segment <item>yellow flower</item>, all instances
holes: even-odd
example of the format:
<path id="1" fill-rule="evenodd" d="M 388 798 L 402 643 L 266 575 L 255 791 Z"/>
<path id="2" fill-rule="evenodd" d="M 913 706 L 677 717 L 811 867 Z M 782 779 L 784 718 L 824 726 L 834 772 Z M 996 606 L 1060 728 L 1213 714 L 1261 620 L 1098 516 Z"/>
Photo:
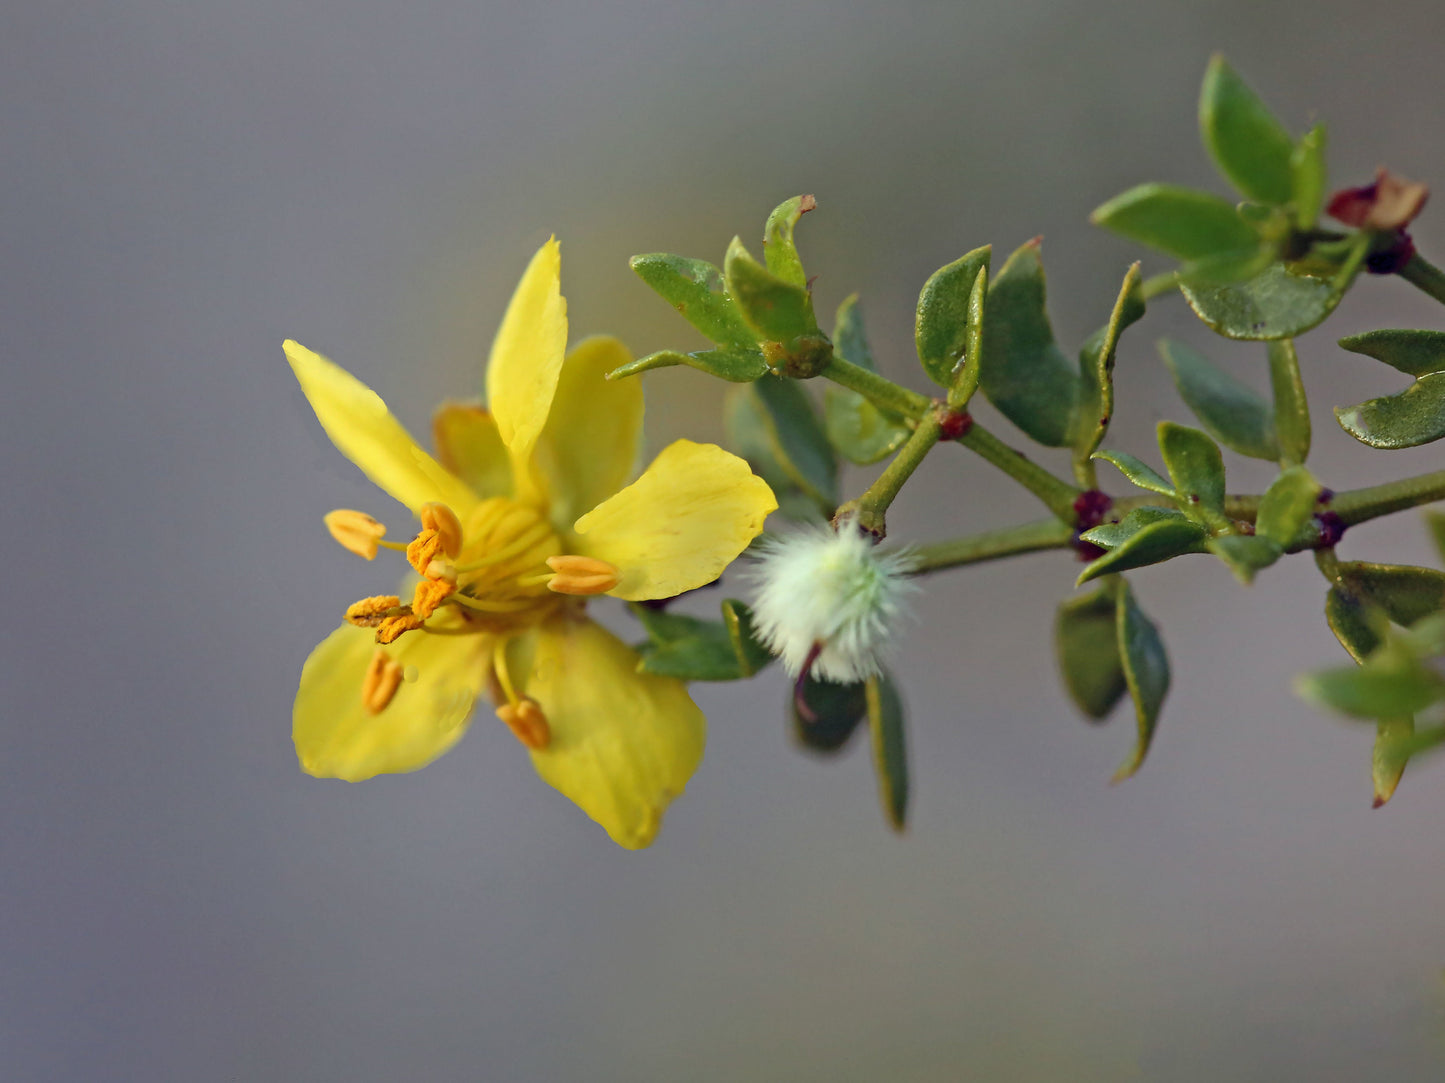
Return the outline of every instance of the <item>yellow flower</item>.
<path id="1" fill-rule="evenodd" d="M 488 406 L 444 403 L 433 420 L 438 459 L 421 450 L 373 391 L 327 359 L 289 340 L 284 351 L 328 436 L 370 479 L 421 519 L 422 530 L 407 544 L 383 540 L 385 527 L 361 512 L 331 513 L 327 524 L 342 545 L 370 559 L 379 548 L 402 550 L 418 577 L 411 599 L 384 594 L 360 600 L 306 661 L 293 711 L 293 737 L 302 769 L 313 775 L 351 780 L 418 769 L 449 750 L 464 733 L 477 695 L 489 692 L 501 720 L 528 749 L 537 772 L 630 849 L 650 845 L 667 804 L 682 791 L 704 752 L 705 720 L 680 681 L 637 672 L 637 654 L 585 615 L 585 596 L 602 593 L 633 601 L 667 597 L 710 583 L 756 537 L 777 501 L 742 460 L 714 446 L 679 440 L 664 449 L 630 485 L 644 409 L 638 381 L 606 382 L 603 375 L 631 358 L 615 338 L 589 338 L 566 353 L 567 325 L 558 243 L 552 238 L 534 256 L 508 306 L 485 373 Z"/>

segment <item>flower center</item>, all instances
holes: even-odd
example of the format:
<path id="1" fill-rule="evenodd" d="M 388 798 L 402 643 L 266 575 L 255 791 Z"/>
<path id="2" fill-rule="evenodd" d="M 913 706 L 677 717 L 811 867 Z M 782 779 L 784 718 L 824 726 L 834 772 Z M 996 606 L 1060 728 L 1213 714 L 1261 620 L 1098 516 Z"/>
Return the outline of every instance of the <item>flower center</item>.
<path id="1" fill-rule="evenodd" d="M 553 612 L 563 599 L 546 586 L 554 574 L 546 562 L 562 553 L 561 540 L 547 521 L 537 510 L 504 498 L 490 498 L 479 503 L 461 526 L 461 544 L 455 559 L 455 591 L 445 599 L 459 607 L 467 624 L 478 631 L 510 635 L 536 624 Z"/>

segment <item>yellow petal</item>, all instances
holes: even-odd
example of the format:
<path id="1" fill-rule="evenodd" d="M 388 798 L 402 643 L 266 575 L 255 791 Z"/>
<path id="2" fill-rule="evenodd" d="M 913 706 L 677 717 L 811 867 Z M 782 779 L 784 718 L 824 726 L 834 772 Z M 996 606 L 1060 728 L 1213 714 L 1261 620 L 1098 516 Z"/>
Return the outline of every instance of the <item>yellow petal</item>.
<path id="1" fill-rule="evenodd" d="M 293 710 L 293 739 L 302 769 L 313 776 L 359 781 L 379 774 L 408 772 L 423 767 L 450 749 L 465 732 L 474 700 L 488 681 L 490 637 L 479 635 L 446 635 L 417 631 L 407 633 L 390 646 L 379 649 L 372 630 L 344 625 L 320 643 L 305 662 Z M 401 683 L 389 704 L 377 714 L 366 711 L 360 691 L 367 668 L 378 650 L 384 650 L 416 680 Z"/>
<path id="2" fill-rule="evenodd" d="M 486 375 L 487 398 L 502 439 L 518 469 L 524 471 L 549 412 L 564 357 L 567 334 L 566 305 L 560 293 L 560 246 L 553 237 L 534 255 L 511 300 L 493 344 Z M 519 489 L 526 478 L 518 477 Z"/>
<path id="3" fill-rule="evenodd" d="M 681 793 L 702 758 L 707 724 L 680 680 L 635 672 L 639 656 L 605 629 L 585 618 L 560 617 L 538 629 L 526 691 L 540 703 L 552 734 L 548 748 L 530 753 L 540 776 L 583 809 L 623 848 L 641 849 L 653 842 L 668 804 Z"/>
<path id="4" fill-rule="evenodd" d="M 762 529 L 766 516 L 778 506 L 769 485 L 754 475 L 744 460 L 714 445 L 678 440 L 662 451 L 637 481 L 593 509 L 575 523 L 582 554 L 604 560 L 620 569 L 619 585 L 607 593 L 630 601 L 669 597 L 714 581 Z"/>
<path id="5" fill-rule="evenodd" d="M 433 440 L 440 463 L 466 483 L 482 498 L 511 495 L 512 487 L 511 466 L 494 418 L 484 407 L 477 403 L 444 402 L 433 415 Z"/>
<path id="6" fill-rule="evenodd" d="M 546 426 L 536 450 L 537 464 L 548 482 L 553 522 L 567 530 L 579 516 L 622 487 L 629 480 L 637 463 L 643 416 L 643 393 L 639 378 L 608 382 L 604 374 L 632 359 L 628 349 L 615 338 L 600 336 L 583 340 L 567 354 Z"/>
<path id="7" fill-rule="evenodd" d="M 303 391 L 331 441 L 379 487 L 416 513 L 425 502 L 443 502 L 462 513 L 478 501 L 468 486 L 422 450 L 394 417 L 378 395 L 335 363 L 289 339 L 283 348 Z"/>

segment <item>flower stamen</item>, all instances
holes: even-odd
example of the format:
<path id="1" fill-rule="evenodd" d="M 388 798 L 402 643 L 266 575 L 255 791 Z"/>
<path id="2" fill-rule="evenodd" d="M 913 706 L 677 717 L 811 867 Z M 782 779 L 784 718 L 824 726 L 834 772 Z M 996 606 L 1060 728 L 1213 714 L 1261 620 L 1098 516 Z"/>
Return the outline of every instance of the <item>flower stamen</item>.
<path id="1" fill-rule="evenodd" d="M 507 701 L 496 708 L 496 714 L 523 745 L 532 750 L 539 751 L 548 747 L 551 741 L 551 731 L 545 714 L 536 700 L 527 696 L 518 694 L 509 674 L 505 650 L 506 642 L 500 639 L 493 650 L 493 671 L 497 685 Z"/>
<path id="2" fill-rule="evenodd" d="M 420 511 L 420 518 L 423 529 L 435 532 L 440 539 L 443 550 L 448 557 L 455 558 L 461 553 L 463 541 L 463 528 L 458 518 L 451 508 L 442 503 L 432 502 L 423 505 Z"/>
<path id="3" fill-rule="evenodd" d="M 373 560 L 387 528 L 373 517 L 363 512 L 347 509 L 336 509 L 326 514 L 323 520 L 333 539 L 345 549 L 368 560 Z"/>
<path id="4" fill-rule="evenodd" d="M 365 597 L 349 606 L 345 612 L 344 619 L 350 624 L 360 627 L 378 627 L 387 617 L 396 615 L 401 606 L 400 597 L 393 595 Z"/>
<path id="5" fill-rule="evenodd" d="M 552 592 L 573 595 L 592 595 L 604 593 L 616 587 L 621 578 L 619 570 L 613 565 L 597 558 L 575 555 L 562 555 L 547 558 L 546 564 L 556 573 L 543 579 Z"/>

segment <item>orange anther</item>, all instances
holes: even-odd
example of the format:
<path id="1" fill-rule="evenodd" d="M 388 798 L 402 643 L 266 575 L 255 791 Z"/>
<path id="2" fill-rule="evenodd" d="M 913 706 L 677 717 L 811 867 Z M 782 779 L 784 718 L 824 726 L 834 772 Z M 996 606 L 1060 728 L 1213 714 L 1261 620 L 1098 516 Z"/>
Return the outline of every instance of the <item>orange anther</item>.
<path id="1" fill-rule="evenodd" d="M 359 511 L 344 509 L 330 511 L 324 518 L 324 522 L 333 539 L 348 550 L 368 560 L 374 559 L 378 550 L 378 543 L 386 531 L 386 527 L 371 516 Z"/>
<path id="2" fill-rule="evenodd" d="M 381 624 L 390 610 L 400 607 L 400 598 L 396 596 L 373 596 L 359 600 L 347 608 L 344 618 L 348 623 L 362 627 L 375 627 Z"/>
<path id="3" fill-rule="evenodd" d="M 547 558 L 546 563 L 555 573 L 547 583 L 548 588 L 554 592 L 573 595 L 593 595 L 603 593 L 615 587 L 621 579 L 617 568 L 609 563 L 596 558 L 573 555 L 561 555 Z"/>
<path id="4" fill-rule="evenodd" d="M 404 674 L 403 667 L 382 650 L 378 649 L 370 661 L 363 677 L 361 695 L 364 708 L 368 713 L 378 714 L 389 705 L 403 679 Z"/>
<path id="5" fill-rule="evenodd" d="M 463 532 L 462 526 L 456 514 L 445 504 L 433 502 L 424 504 L 420 511 L 420 518 L 423 529 L 435 532 L 440 538 L 443 551 L 451 558 L 456 558 L 462 550 Z"/>
<path id="6" fill-rule="evenodd" d="M 515 703 L 506 703 L 496 709 L 496 713 L 521 743 L 529 749 L 539 751 L 547 748 L 551 740 L 551 731 L 545 715 L 538 703 L 529 697 L 523 697 Z"/>

